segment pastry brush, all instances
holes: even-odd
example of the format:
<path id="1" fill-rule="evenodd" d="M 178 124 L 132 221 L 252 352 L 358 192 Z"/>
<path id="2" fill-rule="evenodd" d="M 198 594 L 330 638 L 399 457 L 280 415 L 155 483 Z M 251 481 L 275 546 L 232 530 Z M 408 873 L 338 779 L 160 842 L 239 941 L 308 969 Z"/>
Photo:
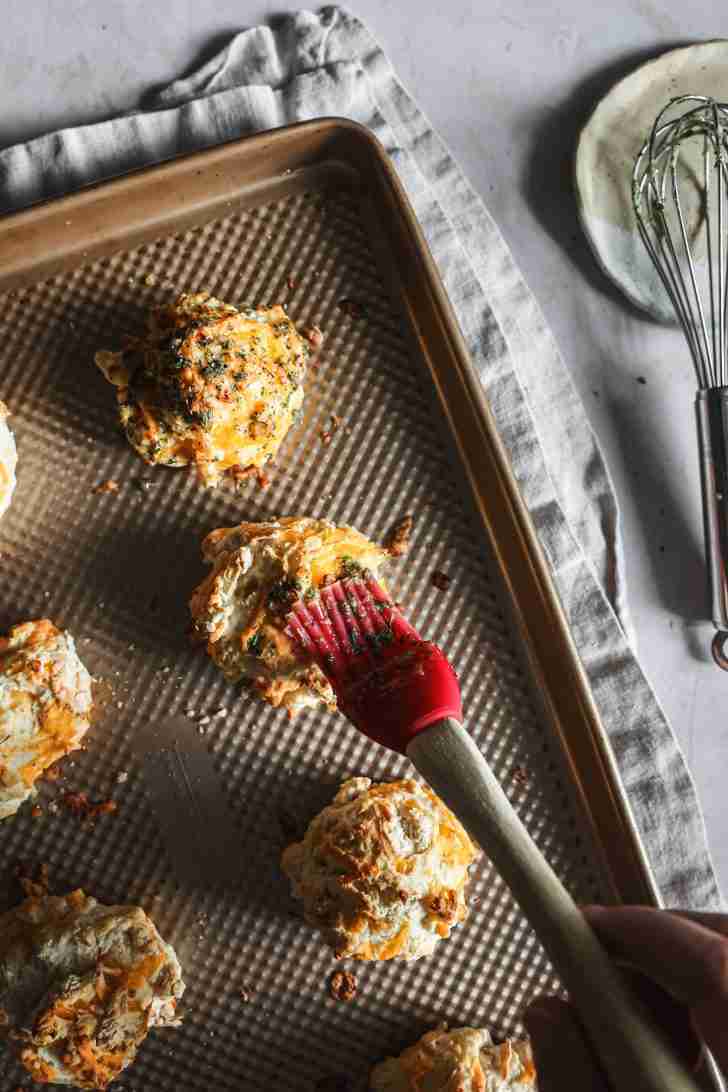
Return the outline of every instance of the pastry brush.
<path id="1" fill-rule="evenodd" d="M 568 989 L 588 1037 L 615 1092 L 697 1092 L 697 1085 L 625 982 L 572 899 L 531 838 L 473 740 L 463 728 L 460 688 L 455 672 L 438 646 L 421 638 L 374 579 L 368 574 L 333 582 L 310 601 L 298 600 L 287 617 L 287 634 L 319 664 L 333 686 L 340 709 L 361 732 L 386 747 L 406 755 L 487 854 L 521 906 Z"/>

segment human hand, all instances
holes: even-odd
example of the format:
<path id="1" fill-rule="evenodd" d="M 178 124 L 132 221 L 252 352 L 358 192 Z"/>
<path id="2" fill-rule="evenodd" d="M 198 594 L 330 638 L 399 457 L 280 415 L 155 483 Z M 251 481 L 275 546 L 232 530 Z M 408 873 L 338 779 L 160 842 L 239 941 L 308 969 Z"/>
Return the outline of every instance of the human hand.
<path id="1" fill-rule="evenodd" d="M 587 907 L 583 913 L 613 958 L 640 973 L 634 976 L 634 987 L 679 1054 L 695 1069 L 700 1059 L 699 1036 L 711 1050 L 719 1066 L 728 1076 L 728 915 L 658 910 L 639 907 Z M 525 1021 L 533 1046 L 540 1092 L 608 1092 L 609 1086 L 582 1032 L 576 1012 L 568 1002 L 552 997 L 539 998 L 526 1010 Z"/>

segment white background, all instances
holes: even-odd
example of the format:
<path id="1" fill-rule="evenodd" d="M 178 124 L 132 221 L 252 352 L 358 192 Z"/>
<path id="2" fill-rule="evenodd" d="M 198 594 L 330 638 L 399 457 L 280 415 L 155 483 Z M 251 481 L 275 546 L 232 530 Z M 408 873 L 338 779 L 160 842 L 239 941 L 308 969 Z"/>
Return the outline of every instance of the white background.
<path id="1" fill-rule="evenodd" d="M 622 507 L 631 605 L 642 661 L 682 743 L 701 795 L 713 851 L 724 889 L 728 891 L 728 677 L 713 666 L 708 650 L 712 627 L 706 621 L 700 509 L 692 403 L 694 384 L 680 333 L 658 329 L 626 305 L 598 271 L 577 225 L 570 181 L 570 160 L 579 128 L 600 95 L 638 63 L 669 47 L 726 33 L 713 0 L 612 0 L 604 5 L 577 0 L 452 0 L 436 5 L 423 0 L 356 0 L 355 10 L 378 36 L 403 80 L 452 149 L 499 224 L 551 324 L 607 455 Z M 0 147 L 61 126 L 102 119 L 143 104 L 145 94 L 205 61 L 236 31 L 282 12 L 282 4 L 227 0 L 3 0 L 0 42 Z"/>

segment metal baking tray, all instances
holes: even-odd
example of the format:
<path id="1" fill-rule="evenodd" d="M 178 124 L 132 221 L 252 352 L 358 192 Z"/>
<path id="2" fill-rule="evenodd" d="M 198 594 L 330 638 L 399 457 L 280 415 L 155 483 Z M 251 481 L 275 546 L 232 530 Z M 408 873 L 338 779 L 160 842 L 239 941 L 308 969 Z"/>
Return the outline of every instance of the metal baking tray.
<path id="1" fill-rule="evenodd" d="M 655 893 L 603 732 L 540 549 L 436 269 L 396 174 L 373 136 L 357 125 L 332 118 L 265 133 L 117 179 L 7 217 L 0 224 L 0 395 L 9 405 L 19 450 L 19 484 L 13 505 L 0 525 L 0 626 L 47 615 L 71 631 L 97 683 L 98 713 L 84 750 L 64 760 L 61 780 L 41 784 L 37 817 L 28 806 L 0 826 L 3 908 L 20 897 L 11 875 L 16 860 L 49 866 L 53 891 L 81 886 L 103 901 L 141 903 L 179 952 L 187 982 L 182 1029 L 152 1034 L 120 1084 L 124 1089 L 190 1092 L 364 1087 L 372 1063 L 412 1041 L 437 1021 L 490 1027 L 496 1037 L 517 1032 L 524 1003 L 558 983 L 526 920 L 485 858 L 472 873 L 470 918 L 431 958 L 412 963 L 353 964 L 359 991 L 350 1004 L 331 999 L 326 983 L 336 964 L 289 895 L 279 855 L 348 774 L 384 779 L 413 773 L 407 762 L 360 737 L 339 715 L 311 711 L 293 720 L 242 695 L 187 641 L 187 598 L 204 573 L 198 543 L 211 528 L 285 514 L 319 515 L 350 524 L 380 541 L 403 515 L 415 516 L 410 554 L 391 566 L 391 585 L 417 627 L 444 646 L 461 676 L 468 725 L 535 838 L 577 899 L 655 901 Z M 185 471 L 146 468 L 117 432 L 113 392 L 93 365 L 93 353 L 139 327 L 149 304 L 204 287 L 231 302 L 283 302 L 296 323 L 320 325 L 327 337 L 318 365 L 309 371 L 305 414 L 272 465 L 270 488 L 204 490 Z M 117 812 L 84 824 L 56 803 L 69 790 L 118 801 Z M 3 1087 L 12 1088 L 24 1075 L 5 1054 L 0 1063 Z M 344 422 L 327 447 L 318 438 L 333 412 Z M 120 483 L 117 494 L 93 493 L 109 477 Z M 432 586 L 434 569 L 450 576 L 446 591 Z"/>

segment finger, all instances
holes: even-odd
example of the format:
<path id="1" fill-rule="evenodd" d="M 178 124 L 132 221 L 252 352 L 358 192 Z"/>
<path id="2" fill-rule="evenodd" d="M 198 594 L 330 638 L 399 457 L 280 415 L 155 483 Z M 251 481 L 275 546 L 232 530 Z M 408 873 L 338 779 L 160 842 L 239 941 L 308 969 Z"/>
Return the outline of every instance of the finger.
<path id="1" fill-rule="evenodd" d="M 713 1002 L 703 1002 L 693 1007 L 692 1011 L 695 1025 L 707 1045 L 710 1049 L 719 1067 L 724 1074 L 728 1075 L 728 1036 L 725 1031 L 728 1024 L 728 1013 L 725 1005 L 720 1005 Z"/>
<path id="2" fill-rule="evenodd" d="M 708 1001 L 707 1003 L 695 1005 L 693 1009 L 694 1022 L 702 1037 L 710 1047 L 717 1063 L 724 1073 L 728 1073 L 728 1037 L 725 1032 L 728 1021 L 728 1003 L 723 1004 Z M 671 914 L 703 926 L 728 938 L 728 915 L 716 913 L 672 910 Z"/>
<path id="3" fill-rule="evenodd" d="M 728 1005 L 728 938 L 698 922 L 670 912 L 646 907 L 630 907 L 588 907 L 584 909 L 585 916 L 601 940 L 614 956 L 630 963 L 662 985 L 678 999 L 692 1006 L 705 1001 Z"/>
<path id="4" fill-rule="evenodd" d="M 668 912 L 676 916 L 703 926 L 728 938 L 728 914 L 688 911 L 676 909 L 672 909 Z"/>
<path id="5" fill-rule="evenodd" d="M 544 996 L 537 999 L 524 1014 L 525 1023 L 532 1042 L 539 1092 L 608 1092 L 608 1085 L 581 1031 L 575 1012 L 568 1003 L 558 998 Z"/>
<path id="6" fill-rule="evenodd" d="M 644 1008 L 656 1025 L 662 1028 L 671 1046 L 690 1070 L 696 1070 L 702 1058 L 702 1044 L 693 1026 L 690 1008 L 671 994 L 651 978 L 632 967 L 622 967 L 623 972 L 632 990 L 642 1003 Z"/>

